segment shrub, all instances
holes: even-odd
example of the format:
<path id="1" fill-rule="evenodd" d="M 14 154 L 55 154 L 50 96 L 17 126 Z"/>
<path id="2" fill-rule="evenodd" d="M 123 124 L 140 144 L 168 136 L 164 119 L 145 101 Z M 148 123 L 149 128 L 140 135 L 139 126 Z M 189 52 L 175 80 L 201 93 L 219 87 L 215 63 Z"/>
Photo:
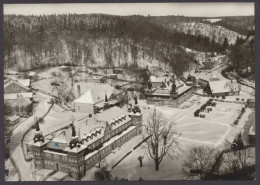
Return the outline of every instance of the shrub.
<path id="1" fill-rule="evenodd" d="M 239 98 L 236 98 L 237 101 L 239 101 Z"/>
<path id="2" fill-rule="evenodd" d="M 217 94 L 216 98 L 218 99 L 219 97 Z"/>
<path id="3" fill-rule="evenodd" d="M 194 117 L 199 117 L 199 114 L 201 110 L 199 109 L 194 112 Z"/>
<path id="4" fill-rule="evenodd" d="M 222 99 L 225 99 L 225 96 L 222 96 Z"/>
<path id="5" fill-rule="evenodd" d="M 238 124 L 238 120 L 235 120 L 234 123 L 234 125 L 237 125 Z"/>

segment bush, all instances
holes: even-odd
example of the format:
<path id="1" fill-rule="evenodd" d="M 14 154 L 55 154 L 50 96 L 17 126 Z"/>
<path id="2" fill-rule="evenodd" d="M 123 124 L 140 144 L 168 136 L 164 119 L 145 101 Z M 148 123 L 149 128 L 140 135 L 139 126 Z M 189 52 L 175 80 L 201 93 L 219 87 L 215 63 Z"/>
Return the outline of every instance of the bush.
<path id="1" fill-rule="evenodd" d="M 236 98 L 237 101 L 239 101 L 239 98 Z"/>
<path id="2" fill-rule="evenodd" d="M 235 120 L 234 123 L 234 125 L 237 125 L 238 124 L 238 120 Z"/>
<path id="3" fill-rule="evenodd" d="M 218 99 L 219 97 L 217 94 L 216 98 Z"/>
<path id="4" fill-rule="evenodd" d="M 194 112 L 194 117 L 199 117 L 199 114 L 201 110 L 199 109 Z"/>
<path id="5" fill-rule="evenodd" d="M 222 96 L 222 99 L 225 99 L 225 96 Z"/>

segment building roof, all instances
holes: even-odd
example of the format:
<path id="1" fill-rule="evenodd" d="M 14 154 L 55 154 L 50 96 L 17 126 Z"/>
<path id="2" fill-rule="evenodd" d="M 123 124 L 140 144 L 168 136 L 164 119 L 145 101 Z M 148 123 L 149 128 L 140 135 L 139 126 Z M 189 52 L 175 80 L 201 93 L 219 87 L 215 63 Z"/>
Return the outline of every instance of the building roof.
<path id="1" fill-rule="evenodd" d="M 13 83 L 26 89 L 29 90 L 28 88 L 18 81 L 14 80 L 12 80 L 8 81 L 8 82 L 4 84 L 4 89 L 8 87 L 9 85 L 13 84 Z"/>
<path id="2" fill-rule="evenodd" d="M 211 81 L 219 81 L 220 80 L 217 76 L 215 72 L 212 72 L 212 76 L 210 80 Z"/>
<path id="3" fill-rule="evenodd" d="M 239 85 L 236 80 L 231 80 L 233 81 L 227 80 L 221 80 L 217 81 L 209 81 L 209 85 L 212 93 L 224 93 L 234 91 L 239 91 Z"/>
<path id="4" fill-rule="evenodd" d="M 19 116 L 15 115 L 14 116 L 8 117 L 7 120 L 12 121 L 14 121 L 20 118 Z"/>
<path id="5" fill-rule="evenodd" d="M 128 112 L 127 111 L 120 108 L 116 106 L 113 107 L 96 115 L 96 118 L 97 120 L 105 122 L 110 121 L 115 118 L 116 118 L 122 115 L 128 115 Z"/>
<path id="6" fill-rule="evenodd" d="M 15 75 L 19 74 L 18 73 L 17 71 L 10 71 L 12 70 L 8 71 L 7 70 L 6 74 Z"/>
<path id="7" fill-rule="evenodd" d="M 28 98 L 32 98 L 33 97 L 33 93 L 29 92 L 27 93 L 16 93 L 8 94 L 4 94 L 4 99 L 7 100 L 12 100 L 20 98 L 18 97 Z"/>
<path id="8" fill-rule="evenodd" d="M 30 85 L 30 79 L 18 79 L 17 81 L 21 84 L 26 87 L 29 87 Z"/>
<path id="9" fill-rule="evenodd" d="M 105 93 L 107 93 L 107 97 L 109 98 L 113 93 L 116 93 L 116 90 L 111 86 L 107 84 L 101 84 L 103 85 L 99 85 L 92 87 L 94 88 L 89 89 L 88 91 L 78 98 L 79 99 L 74 100 L 74 103 L 80 103 L 95 104 L 104 101 L 105 97 Z"/>
<path id="10" fill-rule="evenodd" d="M 10 80 L 11 79 L 4 79 L 4 84 L 8 83 Z"/>
<path id="11" fill-rule="evenodd" d="M 119 127 L 130 121 L 132 119 L 128 116 L 128 112 L 118 107 L 112 107 L 112 108 L 105 111 L 96 115 L 95 117 L 89 118 L 86 121 L 85 119 L 82 121 L 74 123 L 74 126 L 76 131 L 79 138 L 83 140 L 84 142 L 83 144 L 87 146 L 100 139 L 104 136 L 105 130 L 107 126 L 114 130 Z M 66 129 L 63 129 L 57 132 L 55 137 L 51 140 L 54 142 L 65 143 L 69 144 L 70 138 L 72 134 L 72 128 L 70 127 Z"/>
<path id="12" fill-rule="evenodd" d="M 33 76 L 37 75 L 37 72 L 32 71 L 28 73 L 29 76 Z"/>
<path id="13" fill-rule="evenodd" d="M 165 87 L 163 88 L 159 87 L 155 89 L 154 90 L 152 94 L 155 95 L 164 95 L 169 96 L 172 86 L 173 82 L 169 82 L 169 86 L 167 83 L 163 82 L 165 85 Z M 181 94 L 187 90 L 191 88 L 191 86 L 187 86 L 183 81 L 175 79 L 177 80 L 175 80 L 176 90 L 178 94 Z"/>
<path id="14" fill-rule="evenodd" d="M 164 76 L 158 76 L 160 77 L 154 76 L 150 76 L 150 82 L 153 83 L 158 83 L 165 82 L 165 80 L 168 81 L 170 80 L 170 77 Z"/>
<path id="15" fill-rule="evenodd" d="M 103 78 L 103 76 L 93 76 L 93 78 L 92 76 L 93 80 L 99 80 Z"/>

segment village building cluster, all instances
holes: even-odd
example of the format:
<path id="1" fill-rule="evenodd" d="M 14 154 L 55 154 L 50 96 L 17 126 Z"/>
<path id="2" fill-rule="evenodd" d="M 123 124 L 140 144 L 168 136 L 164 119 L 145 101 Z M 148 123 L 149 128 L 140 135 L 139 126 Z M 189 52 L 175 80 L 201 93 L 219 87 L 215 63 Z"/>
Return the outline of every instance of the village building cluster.
<path id="1" fill-rule="evenodd" d="M 76 85 L 75 98 L 71 103 L 71 115 L 78 113 L 87 115 L 82 119 L 75 121 L 73 115 L 66 126 L 54 131 L 50 134 L 45 135 L 39 124 L 39 120 L 35 119 L 35 130 L 33 140 L 27 144 L 27 151 L 33 155 L 35 170 L 46 169 L 68 173 L 72 177 L 76 179 L 81 179 L 86 173 L 90 169 L 113 151 L 134 137 L 142 134 L 143 126 L 143 114 L 138 103 L 137 96 L 141 97 L 139 93 L 131 91 L 132 97 L 134 97 L 134 104 L 129 103 L 130 97 L 129 92 L 131 88 L 120 89 L 108 84 L 104 76 L 97 76 L 93 75 L 92 78 L 91 86 L 86 88 L 79 84 Z M 200 98 L 197 92 L 198 88 L 205 90 L 203 96 L 236 96 L 240 94 L 240 86 L 236 80 L 219 79 L 215 74 L 209 75 L 204 79 L 190 75 L 185 79 L 172 75 L 172 77 L 168 72 L 150 76 L 144 92 L 145 101 L 147 105 L 164 106 L 175 108 L 181 108 L 181 105 L 186 102 L 196 93 L 196 101 Z M 5 103 L 11 106 L 12 111 L 12 115 L 5 120 L 9 123 L 17 124 L 24 115 L 32 115 L 33 110 L 32 106 L 36 98 L 35 92 L 36 88 L 32 87 L 31 82 L 37 79 L 37 73 L 28 73 L 27 79 L 16 78 L 16 79 L 5 78 L 4 91 L 5 92 L 4 99 Z M 254 141 L 255 137 L 255 126 L 250 127 L 249 137 L 250 143 Z M 114 77 L 122 74 L 122 70 L 112 70 L 113 73 L 109 75 L 112 80 L 118 77 Z M 254 95 L 248 101 L 248 106 L 254 108 L 255 104 Z M 204 112 L 200 112 L 198 116 L 203 117 Z M 68 67 L 64 66 L 59 68 L 63 70 Z M 122 107 L 127 105 L 128 111 Z"/>

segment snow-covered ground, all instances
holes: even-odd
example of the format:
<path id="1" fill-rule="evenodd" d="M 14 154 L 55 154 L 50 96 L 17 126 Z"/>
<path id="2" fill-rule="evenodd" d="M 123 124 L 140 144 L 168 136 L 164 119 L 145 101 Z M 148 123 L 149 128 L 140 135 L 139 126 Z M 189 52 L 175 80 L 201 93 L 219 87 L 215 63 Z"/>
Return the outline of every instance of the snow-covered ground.
<path id="1" fill-rule="evenodd" d="M 4 179 L 7 181 L 18 181 L 19 179 L 18 180 L 18 175 L 10 159 L 9 159 L 5 161 L 5 169 L 8 169 L 9 171 L 8 176 Z"/>
<path id="2" fill-rule="evenodd" d="M 231 146 L 226 144 L 232 142 L 239 132 L 243 132 L 243 128 L 246 122 L 249 118 L 249 114 L 252 113 L 252 109 L 246 109 L 245 113 L 240 120 L 238 125 L 234 126 L 232 121 L 238 113 L 243 105 L 231 103 L 221 102 L 216 106 L 218 112 L 214 113 L 210 112 L 211 116 L 215 116 L 215 119 L 211 119 L 195 118 L 193 115 L 194 111 L 201 106 L 195 103 L 190 108 L 184 109 L 180 109 L 165 107 L 156 107 L 158 110 L 162 110 L 167 118 L 175 121 L 177 129 L 181 134 L 179 141 L 182 149 L 179 158 L 173 160 L 168 157 L 165 157 L 160 165 L 160 170 L 155 172 L 155 167 L 153 162 L 141 147 L 135 150 L 113 169 L 112 173 L 114 177 L 125 178 L 132 180 L 137 180 L 141 177 L 146 180 L 181 180 L 184 178 L 182 172 L 182 163 L 186 156 L 189 148 L 201 145 L 207 145 L 221 151 L 223 149 Z M 152 110 L 154 106 L 144 104 L 146 101 L 139 101 L 144 115 L 144 120 L 143 124 L 146 124 L 145 118 L 147 120 L 148 113 Z M 140 155 L 144 156 L 143 163 L 143 167 L 141 168 L 137 159 Z M 203 97 L 198 101 L 206 102 L 208 98 Z M 130 140 L 126 145 L 128 149 L 130 144 L 135 141 L 134 140 Z M 111 154 L 107 157 L 107 161 L 111 161 Z M 121 150 L 127 153 L 127 150 Z M 146 109 L 149 106 L 151 109 Z"/>

